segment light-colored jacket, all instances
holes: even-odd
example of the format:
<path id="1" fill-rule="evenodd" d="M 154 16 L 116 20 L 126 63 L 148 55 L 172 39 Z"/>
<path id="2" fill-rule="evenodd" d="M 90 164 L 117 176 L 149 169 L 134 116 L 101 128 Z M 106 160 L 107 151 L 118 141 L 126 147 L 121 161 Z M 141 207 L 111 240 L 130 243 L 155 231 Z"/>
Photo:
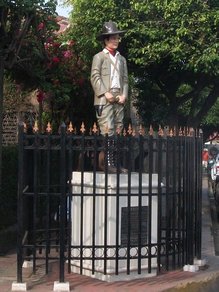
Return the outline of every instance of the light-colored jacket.
<path id="1" fill-rule="evenodd" d="M 111 75 L 111 63 L 109 53 L 105 53 L 104 51 L 101 51 L 93 57 L 93 59 L 91 71 L 91 82 L 94 92 L 94 105 L 105 105 L 107 101 L 104 94 L 110 91 L 110 87 L 111 83 L 110 81 Z M 126 59 L 121 55 L 120 54 L 118 55 L 119 61 L 119 69 L 121 92 L 126 98 L 127 100 L 128 94 L 128 75 Z"/>

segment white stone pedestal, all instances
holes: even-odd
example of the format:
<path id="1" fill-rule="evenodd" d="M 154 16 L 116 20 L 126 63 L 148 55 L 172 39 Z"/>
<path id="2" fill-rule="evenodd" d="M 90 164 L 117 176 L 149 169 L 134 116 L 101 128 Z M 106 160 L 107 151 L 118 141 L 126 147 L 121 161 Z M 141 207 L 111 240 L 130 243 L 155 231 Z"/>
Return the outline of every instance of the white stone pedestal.
<path id="1" fill-rule="evenodd" d="M 116 174 L 108 174 L 107 179 L 105 174 L 100 172 L 96 173 L 96 178 L 94 182 L 93 172 L 83 172 L 83 190 L 82 187 L 82 181 L 81 172 L 73 172 L 72 185 L 72 191 L 73 195 L 72 204 L 72 256 L 79 257 L 80 253 L 79 249 L 74 249 L 74 246 L 84 245 L 83 256 L 91 257 L 92 253 L 92 248 L 85 248 L 92 245 L 94 239 L 96 245 L 116 245 L 116 227 L 119 226 L 118 231 L 119 246 L 121 243 L 121 227 L 122 223 L 121 220 L 122 208 L 127 208 L 126 210 L 130 210 L 135 207 L 139 208 L 139 200 L 138 196 L 132 196 L 132 194 L 139 194 L 139 173 L 131 173 L 131 182 L 128 182 L 128 174 L 120 174 L 118 183 Z M 104 260 L 95 260 L 95 274 L 92 276 L 92 259 L 83 260 L 83 274 L 103 280 L 112 281 L 137 278 L 142 277 L 152 276 L 156 275 L 157 258 L 152 258 L 152 272 L 148 275 L 148 259 L 141 259 L 141 274 L 138 274 L 138 259 L 130 259 L 130 274 L 127 275 L 127 259 L 119 259 L 119 275 L 115 275 L 115 259 L 107 259 L 106 275 L 104 275 Z M 149 216 L 147 207 L 147 222 L 151 222 L 151 243 L 157 243 L 157 208 L 158 200 L 157 195 L 151 195 L 151 219 Z M 149 177 L 147 173 L 142 174 L 141 199 L 141 207 L 148 206 L 148 196 L 143 195 L 149 193 Z M 130 256 L 134 256 L 140 252 L 142 255 L 146 255 L 147 250 L 145 246 L 139 251 L 137 246 L 130 248 Z M 157 194 L 158 180 L 157 174 L 152 174 L 152 193 Z M 72 260 L 72 272 L 80 273 L 80 260 Z M 123 246 L 119 250 L 119 257 L 124 256 L 129 252 L 124 244 L 124 233 L 123 235 Z M 107 257 L 116 257 L 115 252 L 115 248 L 107 248 Z M 104 250 L 96 248 L 95 253 L 95 257 L 100 257 L 104 258 Z M 93 194 L 95 185 L 95 196 L 89 196 L 85 195 L 82 200 L 80 194 Z M 115 195 L 118 191 L 121 194 L 127 194 L 127 196 L 119 196 L 118 201 Z M 130 198 L 130 208 L 128 208 L 128 197 Z M 93 213 L 95 211 L 95 219 L 93 224 Z M 83 226 L 83 234 L 81 234 L 81 223 Z M 152 247 L 151 254 L 155 253 Z M 105 224 L 107 224 L 107 232 L 105 229 Z M 93 225 L 96 227 L 93 232 Z M 81 211 L 83 207 L 83 216 Z M 119 183 L 119 188 L 116 187 Z"/>
<path id="2" fill-rule="evenodd" d="M 27 291 L 27 283 L 21 283 L 13 282 L 12 285 L 11 291 Z"/>

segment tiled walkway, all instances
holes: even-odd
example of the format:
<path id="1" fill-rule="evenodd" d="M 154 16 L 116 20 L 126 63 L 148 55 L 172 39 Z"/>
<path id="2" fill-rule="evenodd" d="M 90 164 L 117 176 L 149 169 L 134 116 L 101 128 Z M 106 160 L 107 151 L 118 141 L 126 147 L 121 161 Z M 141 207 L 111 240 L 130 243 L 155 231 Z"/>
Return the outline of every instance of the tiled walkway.
<path id="1" fill-rule="evenodd" d="M 178 283 L 185 280 L 192 280 L 195 274 L 188 272 L 184 272 L 179 270 L 177 271 L 167 272 L 155 277 L 150 277 L 129 281 L 120 281 L 112 283 L 105 282 L 85 276 L 71 273 L 71 274 L 66 273 L 66 279 L 70 284 L 71 291 L 102 291 L 133 291 L 148 291 L 153 292 L 163 291 L 165 289 L 173 287 Z M 24 269 L 24 282 L 27 282 L 28 290 L 35 292 L 40 292 L 53 291 L 54 281 L 58 281 L 58 263 L 54 262 L 51 266 L 50 272 L 46 277 L 44 274 L 44 266 L 38 266 L 35 276 L 31 274 L 31 269 L 29 268 Z M 0 292 L 6 292 L 11 291 L 11 286 L 13 281 L 16 281 L 16 254 L 12 253 L 0 258 Z M 201 272 L 204 277 L 204 271 L 203 271 Z"/>

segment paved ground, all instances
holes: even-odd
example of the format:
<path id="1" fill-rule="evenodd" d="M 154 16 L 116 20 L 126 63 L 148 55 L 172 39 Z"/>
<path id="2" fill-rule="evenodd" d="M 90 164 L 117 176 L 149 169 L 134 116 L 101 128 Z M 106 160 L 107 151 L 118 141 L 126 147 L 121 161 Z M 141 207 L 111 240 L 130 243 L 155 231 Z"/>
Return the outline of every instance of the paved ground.
<path id="1" fill-rule="evenodd" d="M 66 274 L 66 279 L 70 284 L 71 291 L 79 292 L 106 292 L 121 292 L 125 291 L 136 292 L 144 292 L 142 291 L 152 292 L 167 291 L 172 292 L 176 291 L 197 292 L 219 292 L 219 258 L 215 255 L 214 242 L 212 234 L 212 226 L 210 205 L 207 190 L 207 181 L 204 179 L 203 186 L 202 231 L 202 259 L 206 259 L 206 265 L 196 272 L 187 272 L 180 270 L 162 273 L 162 274 L 154 277 L 128 281 L 124 281 L 109 283 L 88 277 L 75 274 Z M 58 281 L 58 263 L 54 262 L 51 266 L 48 276 L 44 276 L 44 264 L 38 266 L 36 274 L 33 275 L 30 268 L 24 268 L 24 280 L 27 284 L 28 290 L 32 292 L 48 292 L 53 290 L 54 281 Z M 15 251 L 12 251 L 4 256 L 0 257 L 0 292 L 6 292 L 11 291 L 13 281 L 16 281 L 16 255 Z"/>

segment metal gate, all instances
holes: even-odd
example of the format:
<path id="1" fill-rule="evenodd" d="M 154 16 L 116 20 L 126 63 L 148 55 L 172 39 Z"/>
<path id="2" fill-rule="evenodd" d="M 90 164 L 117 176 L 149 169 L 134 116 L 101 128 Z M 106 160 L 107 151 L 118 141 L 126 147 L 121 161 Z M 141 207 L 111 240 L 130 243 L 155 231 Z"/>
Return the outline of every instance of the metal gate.
<path id="1" fill-rule="evenodd" d="M 39 133 L 36 126 L 32 129 L 26 129 L 25 125 L 19 124 L 19 175 L 18 198 L 18 259 L 17 282 L 22 283 L 22 269 L 23 261 L 33 261 L 33 272 L 35 272 L 39 260 L 45 262 L 45 273 L 48 273 L 50 263 L 55 260 L 59 260 L 59 282 L 65 282 L 65 265 L 69 273 L 73 271 L 83 274 L 86 268 L 92 276 L 99 272 L 106 280 L 108 273 L 112 276 L 123 274 L 130 275 L 134 268 L 138 275 L 175 269 L 182 267 L 186 264 L 193 264 L 194 258 L 201 259 L 201 216 L 202 174 L 201 163 L 202 141 L 201 132 L 190 129 L 185 129 L 176 131 L 159 129 L 156 133 L 152 128 L 146 133 L 142 128 L 135 130 L 130 128 L 114 137 L 113 152 L 117 153 L 116 161 L 129 171 L 125 174 L 116 173 L 112 175 L 108 171 L 105 154 L 107 142 L 111 137 L 99 135 L 96 126 L 87 134 L 83 124 L 79 133 L 70 125 L 61 124 L 59 134 L 53 134 L 49 124 L 45 133 Z M 105 162 L 105 171 L 99 171 L 100 158 Z"/>

